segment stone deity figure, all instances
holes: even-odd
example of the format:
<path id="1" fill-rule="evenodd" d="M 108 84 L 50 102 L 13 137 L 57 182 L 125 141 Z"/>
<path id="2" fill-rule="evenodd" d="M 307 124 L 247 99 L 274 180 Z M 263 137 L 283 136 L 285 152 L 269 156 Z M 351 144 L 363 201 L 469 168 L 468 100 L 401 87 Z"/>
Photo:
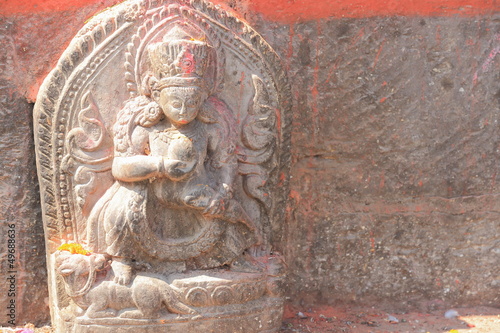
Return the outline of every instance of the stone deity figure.
<path id="1" fill-rule="evenodd" d="M 164 36 L 162 41 L 149 46 L 148 53 L 151 70 L 144 78 L 145 94 L 128 101 L 118 114 L 114 129 L 114 156 L 112 172 L 116 182 L 98 202 L 91 213 L 88 221 L 88 243 L 92 252 L 110 254 L 116 282 L 127 285 L 133 277 L 132 261 L 184 261 L 210 250 L 220 232 L 214 224 L 221 220 L 232 223 L 243 223 L 250 231 L 257 232 L 255 225 L 240 204 L 232 195 L 237 166 L 233 129 L 234 121 L 228 108 L 223 102 L 210 94 L 212 90 L 206 77 L 214 54 L 212 47 L 188 27 L 177 25 Z M 199 234 L 208 239 L 195 244 L 182 244 L 182 239 L 191 239 Z"/>
<path id="2" fill-rule="evenodd" d="M 73 40 L 41 87 L 35 108 L 35 137 L 46 243 L 52 322 L 56 333 L 87 333 L 218 332 L 222 333 L 277 332 L 281 326 L 286 269 L 279 251 L 283 243 L 283 218 L 285 214 L 290 159 L 291 95 L 285 72 L 278 56 L 257 32 L 234 14 L 205 0 L 127 0 L 91 19 Z"/>

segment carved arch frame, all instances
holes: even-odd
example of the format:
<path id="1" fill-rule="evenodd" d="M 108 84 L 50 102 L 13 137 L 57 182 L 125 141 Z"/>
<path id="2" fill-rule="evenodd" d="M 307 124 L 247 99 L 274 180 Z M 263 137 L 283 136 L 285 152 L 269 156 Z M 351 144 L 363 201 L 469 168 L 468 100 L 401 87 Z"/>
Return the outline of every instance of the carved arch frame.
<path id="1" fill-rule="evenodd" d="M 272 189 L 273 203 L 264 223 L 264 232 L 274 236 L 266 242 L 280 249 L 284 229 L 281 221 L 285 213 L 290 162 L 291 94 L 286 74 L 277 55 L 263 38 L 244 21 L 204 0 L 130 0 L 94 17 L 82 28 L 61 57 L 58 63 L 41 86 L 34 112 L 34 128 L 44 227 L 49 269 L 49 280 L 55 282 L 53 255 L 62 241 L 80 241 L 75 213 L 77 202 L 68 192 L 76 186 L 70 177 L 60 167 L 66 153 L 65 143 L 72 124 L 76 122 L 73 111 L 86 96 L 82 90 L 119 51 L 124 54 L 124 89 L 130 98 L 136 96 L 139 92 L 141 62 L 136 60 L 148 32 L 169 22 L 171 15 L 186 16 L 206 27 L 216 35 L 210 39 L 224 46 L 218 52 L 231 52 L 233 57 L 244 60 L 249 68 L 262 73 L 262 83 L 272 90 L 272 107 L 276 109 L 277 127 L 277 157 L 268 186 Z M 52 300 L 60 309 L 69 303 L 69 298 L 61 294 L 61 280 L 49 287 Z M 217 90 L 222 90 L 223 78 L 218 78 Z M 98 171 L 108 172 L 109 168 Z"/>

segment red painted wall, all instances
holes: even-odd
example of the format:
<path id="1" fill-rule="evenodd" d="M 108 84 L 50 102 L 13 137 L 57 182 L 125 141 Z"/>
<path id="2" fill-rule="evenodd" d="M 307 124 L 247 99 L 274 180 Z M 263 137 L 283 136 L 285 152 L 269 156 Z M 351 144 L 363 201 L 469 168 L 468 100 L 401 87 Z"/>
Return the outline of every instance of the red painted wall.
<path id="1" fill-rule="evenodd" d="M 366 17 L 400 15 L 407 16 L 420 15 L 425 16 L 478 15 L 496 11 L 500 11 L 500 0 L 495 0 L 239 0 L 239 6 L 245 6 L 254 11 L 261 13 L 268 19 L 286 23 L 290 23 L 299 20 L 309 20 L 330 17 L 351 17 L 355 18 Z M 28 0 L 22 1 L 0 0 L 0 13 L 8 15 L 23 13 L 27 13 L 70 10 L 92 4 L 102 3 L 102 0 Z M 232 0 L 214 0 L 215 3 L 228 4 Z"/>
<path id="2" fill-rule="evenodd" d="M 500 0 L 315 0 L 237 0 L 211 0 L 215 3 L 227 8 L 236 7 L 239 12 L 256 13 L 262 14 L 266 19 L 286 24 L 291 24 L 303 21 L 317 20 L 330 17 L 337 18 L 345 17 L 356 18 L 399 15 L 406 16 L 460 16 L 483 15 L 495 12 L 500 12 Z M 68 25 L 68 19 L 75 15 L 89 17 L 108 7 L 123 2 L 119 0 L 0 0 L 0 16 L 17 20 L 19 27 L 14 38 L 18 40 L 18 36 L 28 36 L 37 30 L 40 36 L 53 33 L 56 26 L 71 30 L 76 33 L 79 27 Z M 55 54 L 61 54 L 70 39 L 56 46 L 60 49 L 51 49 L 51 56 L 46 59 L 39 58 L 35 62 L 29 52 L 31 45 L 25 45 L 19 53 L 18 64 L 22 71 L 31 72 L 24 76 L 32 78 L 28 82 L 17 77 L 11 79 L 17 83 L 22 94 L 31 101 L 35 100 L 38 89 L 43 79 L 55 64 Z M 39 15 L 46 16 L 61 17 L 60 22 L 55 22 L 50 26 L 37 26 L 45 20 L 36 20 Z"/>
<path id="3" fill-rule="evenodd" d="M 379 16 L 392 16 L 396 15 L 411 16 L 417 15 L 428 16 L 440 16 L 484 14 L 488 12 L 500 10 L 500 2 L 495 0 L 316 0 L 253 0 L 251 7 L 260 12 L 270 19 L 283 22 L 293 22 L 297 20 L 305 20 L 318 19 L 330 17 L 346 17 L 357 18 Z"/>

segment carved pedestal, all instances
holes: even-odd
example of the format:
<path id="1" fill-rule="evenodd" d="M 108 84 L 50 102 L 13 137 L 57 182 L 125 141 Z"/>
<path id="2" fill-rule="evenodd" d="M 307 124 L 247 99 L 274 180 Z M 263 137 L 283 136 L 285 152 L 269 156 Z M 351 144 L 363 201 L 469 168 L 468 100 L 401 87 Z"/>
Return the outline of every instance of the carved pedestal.
<path id="1" fill-rule="evenodd" d="M 273 242 L 280 237 L 282 213 L 287 188 L 289 156 L 289 89 L 277 56 L 263 39 L 245 23 L 205 1 L 151 1 L 127 1 L 94 17 L 77 35 L 41 88 L 35 109 L 35 128 L 49 267 L 52 319 L 57 332 L 276 332 L 280 326 L 283 306 L 283 281 L 285 274 L 281 257 L 273 251 Z"/>
<path id="2" fill-rule="evenodd" d="M 74 331 L 87 333 L 100 332 L 156 332 L 160 331 L 177 332 L 275 332 L 280 328 L 283 308 L 283 299 L 281 291 L 282 276 L 271 276 L 266 274 L 244 273 L 235 273 L 224 270 L 209 270 L 200 275 L 199 271 L 177 274 L 168 277 L 168 281 L 160 280 L 178 291 L 180 300 L 184 304 L 196 310 L 195 314 L 180 315 L 161 309 L 161 295 L 156 301 L 160 310 L 156 318 L 127 318 L 126 311 L 118 311 L 121 315 L 111 318 L 90 318 L 83 316 L 76 318 Z M 162 293 L 161 286 L 152 290 L 147 300 L 151 299 Z M 147 279 L 152 277 L 138 275 L 136 279 Z M 103 293 L 99 292 L 99 297 L 103 297 Z M 276 263 L 269 266 L 276 268 Z M 144 303 L 150 306 L 153 303 Z"/>

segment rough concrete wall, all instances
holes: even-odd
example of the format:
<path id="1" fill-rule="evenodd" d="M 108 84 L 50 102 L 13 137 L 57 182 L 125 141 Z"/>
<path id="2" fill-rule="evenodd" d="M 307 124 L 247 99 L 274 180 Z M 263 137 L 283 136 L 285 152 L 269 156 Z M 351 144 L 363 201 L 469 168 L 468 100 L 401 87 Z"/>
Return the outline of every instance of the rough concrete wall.
<path id="1" fill-rule="evenodd" d="M 4 53 L 0 57 L 0 148 L 1 154 L 0 167 L 0 237 L 0 296 L 1 303 L 0 324 L 15 323 L 27 320 L 47 320 L 48 301 L 47 297 L 45 259 L 40 203 L 37 184 L 32 127 L 32 107 L 13 86 L 11 78 L 16 75 L 16 46 L 11 37 L 11 32 L 14 27 L 12 22 L 2 21 L 0 25 L 0 39 Z M 37 304 L 37 309 L 32 309 L 32 304 Z"/>
<path id="2" fill-rule="evenodd" d="M 413 305 L 445 303 L 498 304 L 500 279 L 499 266 L 499 188 L 498 181 L 499 143 L 498 120 L 500 108 L 500 15 L 472 12 L 476 17 L 380 16 L 341 18 L 328 18 L 332 13 L 321 7 L 314 17 L 303 17 L 315 9 L 281 10 L 277 3 L 293 5 L 287 1 L 222 1 L 244 16 L 278 52 L 288 69 L 294 95 L 293 163 L 290 200 L 281 243 L 275 246 L 286 253 L 290 271 L 289 296 L 295 303 L 357 301 Z M 63 2 L 74 7 L 63 11 L 26 9 L 23 13 L 2 11 L 0 40 L 6 51 L 0 58 L 1 103 L 0 218 L 0 256 L 5 266 L 8 224 L 16 223 L 18 279 L 17 284 L 17 322 L 48 320 L 42 233 L 34 166 L 31 127 L 31 105 L 41 80 L 55 64 L 64 48 L 90 15 L 117 1 L 75 1 Z M 0 305 L 8 301 L 6 283 L 0 285 Z M 2 265 L 0 279 L 6 281 L 5 271 Z M 327 0 L 303 3 L 327 4 Z M 0 325 L 9 319 L 1 314 Z M 278 11 L 284 15 L 274 15 L 271 7 Z"/>
<path id="3" fill-rule="evenodd" d="M 1 317 L 0 324 L 4 324 L 11 320 L 15 323 L 26 320 L 35 321 L 47 319 L 47 299 L 45 256 L 40 204 L 33 151 L 32 126 L 31 114 L 32 106 L 16 93 L 10 96 L 3 91 L 0 101 L 0 149 L 2 156 L 0 163 L 0 223 L 0 291 Z M 8 85 L 5 81 L 0 80 L 0 90 Z M 37 304 L 36 309 L 31 306 Z"/>
<path id="4" fill-rule="evenodd" d="M 498 178 L 499 161 L 500 59 L 500 15 L 484 18 L 439 18 L 405 17 L 354 19 L 331 19 L 292 25 L 288 31 L 275 27 L 268 38 L 286 59 L 295 99 L 292 142 L 293 159 L 290 201 L 286 227 L 286 253 L 290 270 L 290 294 L 296 301 L 321 302 L 350 301 L 415 305 L 438 304 L 440 300 L 450 304 L 499 304 L 500 289 L 500 202 Z M 259 30 L 269 35 L 269 28 L 263 27 Z"/>

